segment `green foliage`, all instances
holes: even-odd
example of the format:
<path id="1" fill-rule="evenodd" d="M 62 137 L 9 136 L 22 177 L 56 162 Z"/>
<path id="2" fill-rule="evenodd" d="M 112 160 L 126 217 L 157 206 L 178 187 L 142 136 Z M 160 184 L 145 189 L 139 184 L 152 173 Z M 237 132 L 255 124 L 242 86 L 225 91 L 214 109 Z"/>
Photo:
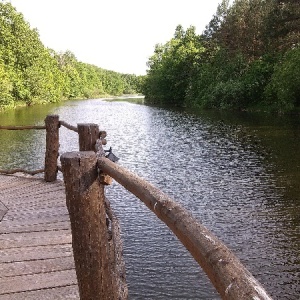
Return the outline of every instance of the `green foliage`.
<path id="1" fill-rule="evenodd" d="M 0 60 L 0 109 L 5 106 L 12 106 L 13 104 L 13 98 L 11 94 L 12 89 L 13 87 L 7 72 L 5 70 L 5 66 L 3 62 L 3 61 Z"/>
<path id="2" fill-rule="evenodd" d="M 265 91 L 267 104 L 276 110 L 285 111 L 293 109 L 300 106 L 300 78 L 299 74 L 300 58 L 300 47 L 288 51 L 284 56 L 283 59 L 279 61 L 275 66 L 274 72 L 270 81 L 267 86 Z"/>
<path id="3" fill-rule="evenodd" d="M 154 55 L 150 58 L 148 63 L 149 69 L 147 78 L 145 80 L 144 86 L 142 90 L 145 95 L 146 102 L 177 106 L 183 106 L 185 98 L 186 90 L 189 84 L 189 78 L 193 72 L 194 66 L 199 54 L 203 51 L 199 37 L 196 35 L 194 27 L 190 27 L 185 32 L 180 24 L 176 29 L 173 40 L 172 39 L 164 45 L 156 45 Z"/>
<path id="4" fill-rule="evenodd" d="M 141 83 L 139 77 L 134 75 L 117 73 L 112 71 L 104 70 L 98 67 L 77 61 L 76 57 L 72 52 L 68 51 L 64 53 L 56 53 L 52 50 L 44 47 L 39 38 L 38 32 L 30 27 L 21 14 L 20 15 L 10 3 L 0 2 L 0 109 L 11 106 L 12 108 L 17 101 L 29 105 L 37 103 L 57 102 L 64 99 L 85 98 L 94 98 L 108 94 L 113 95 L 120 95 L 124 93 L 135 93 L 140 90 Z"/>
<path id="5" fill-rule="evenodd" d="M 247 101 L 246 96 L 246 86 L 240 79 L 242 75 L 246 72 L 247 65 L 242 55 L 238 55 L 231 60 L 228 53 L 221 48 L 209 62 L 203 62 L 199 65 L 196 76 L 194 76 L 190 83 L 189 89 L 186 98 L 186 105 L 193 107 L 215 108 L 228 109 L 243 109 L 245 106 Z"/>
<path id="6" fill-rule="evenodd" d="M 144 76 L 138 76 L 131 74 L 121 74 L 122 80 L 124 85 L 123 94 L 133 94 L 140 93 L 141 91 L 142 81 L 142 77 Z"/>
<path id="7" fill-rule="evenodd" d="M 144 82 L 143 89 L 146 101 L 153 104 L 205 108 L 232 109 L 274 109 L 278 111 L 286 111 L 300 106 L 299 92 L 299 55 L 300 35 L 299 6 L 298 1 L 294 0 L 279 1 L 275 0 L 235 0 L 230 7 L 228 0 L 223 0 L 219 5 L 216 13 L 201 36 L 197 36 L 193 27 L 185 31 L 180 25 L 176 28 L 174 37 L 164 45 L 157 45 L 153 55 L 148 62 L 149 70 Z"/>
<path id="8" fill-rule="evenodd" d="M 247 100 L 249 106 L 254 106 L 264 101 L 264 91 L 272 75 L 274 67 L 274 58 L 267 55 L 250 63 L 249 63 L 245 72 L 240 79 L 243 83 L 245 87 L 245 96 Z"/>

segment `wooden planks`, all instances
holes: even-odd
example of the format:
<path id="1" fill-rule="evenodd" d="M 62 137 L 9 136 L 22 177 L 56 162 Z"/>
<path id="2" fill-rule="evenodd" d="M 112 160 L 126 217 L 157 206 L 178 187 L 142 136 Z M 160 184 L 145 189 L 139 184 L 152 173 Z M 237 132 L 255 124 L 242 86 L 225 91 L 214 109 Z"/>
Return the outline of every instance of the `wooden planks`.
<path id="1" fill-rule="evenodd" d="M 7 211 L 7 210 L 6 206 L 1 202 L 0 203 L 0 222 L 6 213 Z"/>
<path id="2" fill-rule="evenodd" d="M 47 272 L 32 274 L 23 275 L 19 276 L 5 277 L 1 279 L 0 288 L 1 286 L 1 294 L 10 294 L 20 292 L 37 290 L 51 288 L 56 287 L 67 286 L 76 283 L 76 277 L 73 270 L 62 270 L 64 271 Z"/>
<path id="3" fill-rule="evenodd" d="M 47 183 L 41 179 L 37 179 L 13 176 L 0 175 L 0 300 L 43 299 L 79 299 L 78 289 L 73 256 L 69 218 L 65 202 L 65 195 L 63 183 L 59 181 Z"/>
<path id="4" fill-rule="evenodd" d="M 76 285 L 71 285 L 69 286 L 52 288 L 32 291 L 26 292 L 15 293 L 14 292 L 13 297 L 9 294 L 1 295 L 0 298 L 2 300 L 47 300 L 56 300 L 75 299 L 79 299 L 78 292 L 76 291 L 77 287 Z"/>

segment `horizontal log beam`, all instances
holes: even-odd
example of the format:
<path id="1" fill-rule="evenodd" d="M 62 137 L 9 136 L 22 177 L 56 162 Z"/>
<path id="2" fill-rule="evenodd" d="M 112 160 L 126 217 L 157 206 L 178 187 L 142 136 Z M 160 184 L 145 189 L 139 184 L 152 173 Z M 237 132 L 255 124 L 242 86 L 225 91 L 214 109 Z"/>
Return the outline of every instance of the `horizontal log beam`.
<path id="1" fill-rule="evenodd" d="M 222 298 L 230 300 L 246 300 L 250 299 L 263 300 L 270 300 L 271 298 L 262 286 L 243 265 L 235 255 L 214 235 L 204 226 L 197 221 L 186 209 L 155 187 L 131 172 L 103 157 L 98 160 L 98 166 L 102 171 L 110 176 L 145 203 L 147 207 L 157 215 L 173 232 L 192 255 L 208 276 L 210 280 Z"/>
<path id="2" fill-rule="evenodd" d="M 38 129 L 36 130 L 46 129 L 46 126 L 38 126 L 32 125 L 29 125 L 25 126 L 0 126 L 0 130 L 25 130 Z"/>
<path id="3" fill-rule="evenodd" d="M 73 126 L 69 124 L 64 121 L 60 121 L 60 123 L 59 121 L 60 125 L 66 128 L 75 132 L 78 132 L 78 130 L 76 126 Z"/>
<path id="4" fill-rule="evenodd" d="M 20 172 L 18 173 L 23 173 L 31 175 L 35 175 L 41 173 L 45 172 L 44 171 L 44 169 L 37 170 L 31 171 L 18 168 L 19 169 L 5 170 L 0 170 L 0 173 L 5 174 L 14 174 Z"/>

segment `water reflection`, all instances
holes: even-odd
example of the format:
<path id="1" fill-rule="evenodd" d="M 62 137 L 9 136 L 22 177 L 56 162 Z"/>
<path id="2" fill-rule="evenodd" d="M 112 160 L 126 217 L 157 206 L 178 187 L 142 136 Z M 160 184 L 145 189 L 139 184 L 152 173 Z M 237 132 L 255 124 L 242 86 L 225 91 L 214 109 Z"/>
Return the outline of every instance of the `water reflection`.
<path id="1" fill-rule="evenodd" d="M 264 284 L 274 299 L 298 299 L 300 291 L 299 272 L 300 268 L 299 255 L 299 206 L 300 154 L 299 121 L 292 118 L 285 122 L 282 118 L 278 118 L 249 114 L 202 113 L 198 115 L 122 102 L 106 102 L 99 100 L 69 102 L 62 106 L 47 106 L 1 115 L 1 124 L 42 124 L 47 113 L 59 114 L 61 119 L 71 124 L 89 122 L 99 123 L 102 129 L 108 132 L 108 147 L 112 146 L 114 153 L 121 158 L 119 163 L 155 184 L 191 211 L 197 219 L 209 228 L 234 251 L 251 272 Z M 115 183 L 106 190 L 120 218 L 124 240 L 124 251 L 130 295 L 130 299 L 219 299 L 203 273 L 194 262 L 190 255 L 164 225 L 133 196 Z M 0 168 L 24 165 L 33 168 L 39 168 L 43 165 L 44 137 L 42 132 L 0 132 L 1 146 Z M 61 128 L 60 152 L 78 150 L 77 133 Z"/>

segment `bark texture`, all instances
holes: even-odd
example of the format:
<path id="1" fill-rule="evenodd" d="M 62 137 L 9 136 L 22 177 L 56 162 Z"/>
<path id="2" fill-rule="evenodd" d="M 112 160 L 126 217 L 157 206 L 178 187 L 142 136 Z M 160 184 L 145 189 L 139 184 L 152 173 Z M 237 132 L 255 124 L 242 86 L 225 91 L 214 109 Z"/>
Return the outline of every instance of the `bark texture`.
<path id="1" fill-rule="evenodd" d="M 95 151 L 95 147 L 96 141 L 99 137 L 99 126 L 96 124 L 92 123 L 88 123 L 86 124 L 77 124 L 77 126 L 79 137 L 79 150 L 82 151 Z"/>
<path id="2" fill-rule="evenodd" d="M 57 165 L 57 161 L 59 153 L 59 116 L 55 115 L 48 115 L 45 120 L 46 130 L 46 142 L 45 165 L 45 172 L 44 177 L 45 181 L 50 182 L 55 181 L 57 178 L 57 174 L 58 170 Z"/>
<path id="3" fill-rule="evenodd" d="M 76 271 L 78 281 L 80 297 L 81 300 L 119 299 L 110 260 L 110 254 L 108 242 L 108 234 L 106 222 L 106 215 L 104 195 L 104 186 L 99 184 L 98 173 L 95 153 L 90 151 L 78 152 L 66 153 L 61 156 L 62 168 L 64 177 L 66 192 L 67 205 L 70 217 L 72 233 L 72 241 Z"/>

